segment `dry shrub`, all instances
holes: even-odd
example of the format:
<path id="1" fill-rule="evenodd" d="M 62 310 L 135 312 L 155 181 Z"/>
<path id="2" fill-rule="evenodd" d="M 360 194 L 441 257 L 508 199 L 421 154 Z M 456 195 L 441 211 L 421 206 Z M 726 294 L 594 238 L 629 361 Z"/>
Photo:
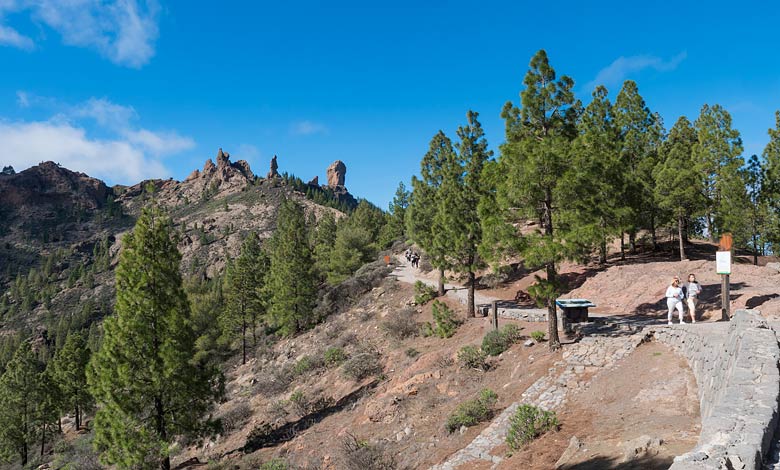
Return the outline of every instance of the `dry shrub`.
<path id="1" fill-rule="evenodd" d="M 406 308 L 394 314 L 389 314 L 386 319 L 382 322 L 381 327 L 387 334 L 396 339 L 403 339 L 417 335 L 420 329 L 415 319 L 416 315 L 416 311 L 410 308 Z"/>
<path id="2" fill-rule="evenodd" d="M 365 440 L 361 440 L 350 434 L 342 441 L 342 461 L 344 470 L 396 470 L 398 467 L 392 455 L 388 455 L 380 444 L 373 444 Z"/>
<path id="3" fill-rule="evenodd" d="M 218 418 L 222 428 L 225 433 L 230 433 L 243 427 L 251 417 L 253 413 L 250 405 L 246 402 L 242 402 L 225 412 Z"/>
<path id="4" fill-rule="evenodd" d="M 381 355 L 375 348 L 369 347 L 362 347 L 351 356 L 344 364 L 342 370 L 345 376 L 354 380 L 358 381 L 375 374 L 379 374 L 382 370 L 382 365 L 380 361 Z"/>

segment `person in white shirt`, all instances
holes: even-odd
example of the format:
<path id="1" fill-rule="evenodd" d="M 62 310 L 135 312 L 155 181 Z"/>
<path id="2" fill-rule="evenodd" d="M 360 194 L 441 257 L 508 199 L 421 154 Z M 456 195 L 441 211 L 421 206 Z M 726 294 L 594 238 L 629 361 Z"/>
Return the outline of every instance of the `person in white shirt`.
<path id="1" fill-rule="evenodd" d="M 680 286 L 679 278 L 675 277 L 672 281 L 670 286 L 667 288 L 665 296 L 666 296 L 668 309 L 668 324 L 672 325 L 672 318 L 673 310 L 677 309 L 679 318 L 680 324 L 684 324 L 683 317 L 684 313 L 683 308 L 683 292 Z"/>
<path id="2" fill-rule="evenodd" d="M 686 291 L 686 299 L 689 312 L 692 322 L 695 323 L 696 321 L 696 308 L 698 297 L 702 291 L 701 285 L 697 282 L 694 274 L 689 274 L 687 286 Z"/>

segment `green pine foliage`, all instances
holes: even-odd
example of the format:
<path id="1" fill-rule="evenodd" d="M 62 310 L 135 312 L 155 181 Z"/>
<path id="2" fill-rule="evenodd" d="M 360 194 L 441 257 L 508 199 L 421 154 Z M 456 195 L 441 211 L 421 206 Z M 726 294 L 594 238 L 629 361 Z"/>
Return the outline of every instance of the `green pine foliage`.
<path id="1" fill-rule="evenodd" d="M 330 211 L 326 211 L 320 218 L 315 229 L 313 229 L 312 242 L 314 259 L 316 268 L 322 279 L 326 278 L 330 269 L 331 255 L 335 243 L 337 232 L 337 224 L 333 215 Z"/>
<path id="2" fill-rule="evenodd" d="M 497 394 L 493 391 L 489 389 L 483 389 L 477 398 L 466 401 L 458 405 L 454 412 L 448 417 L 445 428 L 451 433 L 459 429 L 463 426 L 468 427 L 473 426 L 481 422 L 486 421 L 492 417 L 494 408 L 498 398 Z"/>
<path id="3" fill-rule="evenodd" d="M 600 264 L 606 264 L 608 243 L 622 233 L 623 223 L 629 216 L 631 209 L 624 198 L 624 189 L 627 184 L 625 167 L 620 158 L 620 142 L 617 128 L 606 88 L 599 86 L 593 93 L 593 100 L 584 110 L 578 124 L 578 138 L 573 142 L 572 157 L 572 166 L 576 167 L 576 171 L 568 171 L 565 175 L 565 183 L 562 188 L 562 197 L 571 203 L 566 206 L 565 224 L 576 226 L 576 230 L 570 230 L 571 237 L 566 241 L 581 246 L 583 254 L 589 254 L 593 246 L 597 247 Z"/>
<path id="4" fill-rule="evenodd" d="M 255 233 L 250 233 L 243 242 L 240 254 L 236 260 L 227 266 L 225 280 L 225 288 L 226 308 L 224 314 L 221 318 L 222 327 L 228 338 L 241 337 L 242 364 L 246 364 L 249 335 L 252 339 L 252 347 L 256 349 L 257 343 L 256 331 L 259 319 L 265 315 L 265 282 L 270 262 L 268 256 L 262 249 Z"/>
<path id="5" fill-rule="evenodd" d="M 780 111 L 776 111 L 775 116 L 775 127 L 768 129 L 770 140 L 763 152 L 763 185 L 761 191 L 761 199 L 766 205 L 768 210 L 767 231 L 766 237 L 771 247 L 772 251 L 776 254 L 780 251 Z"/>
<path id="6" fill-rule="evenodd" d="M 661 163 L 656 169 L 654 174 L 655 186 L 655 198 L 660 209 L 670 214 L 672 219 L 677 222 L 679 241 L 680 259 L 685 260 L 684 241 L 685 224 L 693 217 L 702 213 L 706 206 L 704 182 L 697 167 L 691 164 L 691 156 L 697 141 L 696 133 L 690 122 L 683 116 L 675 123 L 661 149 Z"/>
<path id="7" fill-rule="evenodd" d="M 439 213 L 442 207 L 440 191 L 448 163 L 452 163 L 455 158 L 455 152 L 451 140 L 440 130 L 431 140 L 428 151 L 424 156 L 421 162 L 420 178 L 412 177 L 412 190 L 411 200 L 405 214 L 407 234 L 425 251 L 433 266 L 439 270 L 439 295 L 444 295 L 444 269 L 448 268 L 446 257 L 448 248 L 441 238 L 437 240 L 438 229 L 444 221 Z"/>
<path id="8" fill-rule="evenodd" d="M 454 311 L 453 311 L 445 304 L 435 300 L 432 305 L 432 313 L 434 321 L 433 329 L 433 333 L 441 338 L 449 338 L 453 336 L 462 322 L 457 317 Z"/>
<path id="9" fill-rule="evenodd" d="M 720 234 L 727 232 L 736 232 L 740 227 L 736 226 L 744 214 L 747 197 L 744 180 L 741 178 L 740 169 L 746 164 L 741 156 L 743 148 L 739 132 L 732 128 L 732 116 L 720 105 L 709 106 L 705 104 L 694 124 L 697 140 L 693 148 L 692 163 L 697 166 L 701 174 L 705 200 L 702 213 L 710 241 L 715 241 Z M 744 245 L 745 241 L 743 237 L 740 244 Z"/>
<path id="10" fill-rule="evenodd" d="M 660 116 L 651 112 L 639 92 L 637 84 L 633 81 L 626 80 L 616 98 L 612 112 L 616 129 L 618 133 L 619 156 L 622 170 L 621 186 L 620 191 L 624 205 L 628 210 L 621 219 L 622 232 L 628 232 L 632 252 L 636 251 L 635 236 L 640 228 L 647 228 L 651 234 L 653 249 L 657 246 L 657 227 L 659 223 L 660 211 L 654 199 L 654 188 L 653 171 L 658 162 L 660 146 L 664 136 L 663 122 Z M 623 242 L 624 238 L 621 232 L 621 256 L 625 256 Z"/>
<path id="11" fill-rule="evenodd" d="M 269 242 L 270 267 L 266 280 L 266 286 L 268 298 L 268 314 L 272 323 L 282 335 L 291 335 L 306 329 L 317 322 L 313 310 L 315 305 L 317 292 L 316 277 L 313 264 L 313 257 L 302 207 L 291 200 L 284 200 L 280 206 L 277 221 L 277 228 Z"/>
<path id="12" fill-rule="evenodd" d="M 222 393 L 222 381 L 216 369 L 194 363 L 196 334 L 192 325 L 190 307 L 183 288 L 179 265 L 181 259 L 171 220 L 154 203 L 142 211 L 133 231 L 125 236 L 116 275 L 116 314 L 103 322 L 104 336 L 100 348 L 91 359 L 87 375 L 90 390 L 97 403 L 97 412 L 94 420 L 95 444 L 103 462 L 122 469 L 137 468 L 155 468 L 170 469 L 169 446 L 178 435 L 198 436 L 208 429 L 205 417 Z"/>
<path id="13" fill-rule="evenodd" d="M 571 171 L 572 142 L 577 136 L 576 120 L 580 112 L 580 103 L 574 99 L 572 79 L 567 76 L 558 77 L 550 65 L 545 50 L 540 50 L 532 59 L 524 81 L 525 89 L 520 93 L 522 106 L 518 107 L 508 102 L 501 113 L 506 123 L 506 142 L 502 146 L 495 174 L 502 176 L 496 183 L 496 200 L 499 207 L 507 215 L 502 219 L 507 222 L 518 222 L 522 217 L 540 222 L 540 230 L 525 237 L 522 253 L 528 266 L 544 267 L 547 277 L 540 281 L 549 287 L 543 291 L 548 294 L 539 300 L 547 306 L 551 349 L 560 349 L 555 301 L 559 288 L 556 264 L 565 259 L 579 256 L 578 245 L 569 241 L 576 238 L 576 222 L 560 211 L 571 202 L 566 200 L 564 177 L 567 171 Z M 505 228 L 498 231 L 515 239 L 519 234 Z M 496 227 L 484 226 L 487 231 Z"/>
<path id="14" fill-rule="evenodd" d="M 492 154 L 487 148 L 487 142 L 476 112 L 470 110 L 467 114 L 467 124 L 458 128 L 457 134 L 460 140 L 457 152 L 448 152 L 441 166 L 441 183 L 437 192 L 438 205 L 433 221 L 433 235 L 434 252 L 443 253 L 444 265 L 456 272 L 467 275 L 468 293 L 467 312 L 470 317 L 475 316 L 475 273 L 483 264 L 478 252 L 482 239 L 482 229 L 478 209 L 481 200 L 487 191 L 482 180 L 482 174 L 485 164 Z"/>
<path id="15" fill-rule="evenodd" d="M 49 365 L 54 380 L 62 392 L 65 409 L 73 412 L 76 430 L 80 430 L 83 422 L 82 418 L 85 411 L 89 411 L 93 404 L 93 399 L 89 392 L 86 375 L 86 371 L 91 353 L 84 335 L 80 333 L 72 333 L 67 336 L 63 347 L 58 351 Z"/>
<path id="16" fill-rule="evenodd" d="M 8 364 L 6 370 L 0 379 L 0 395 L 3 405 L 0 409 L 0 455 L 6 462 L 18 456 L 24 466 L 27 462 L 31 443 L 34 438 L 34 397 L 38 388 L 37 376 L 40 372 L 41 367 L 32 353 L 29 343 L 25 342 L 21 344 Z"/>
<path id="17" fill-rule="evenodd" d="M 389 209 L 386 222 L 380 235 L 380 245 L 384 247 L 388 246 L 394 241 L 399 240 L 404 241 L 406 237 L 405 221 L 406 219 L 406 211 L 409 205 L 411 197 L 411 192 L 409 192 L 403 182 L 399 182 L 393 199 L 389 205 Z"/>
<path id="18" fill-rule="evenodd" d="M 510 426 L 507 434 L 506 441 L 511 450 L 517 450 L 548 431 L 559 429 L 559 423 L 555 412 L 543 410 L 537 407 L 523 403 L 510 418 Z"/>
<path id="19" fill-rule="evenodd" d="M 42 428 L 41 423 L 49 423 L 46 414 L 41 414 L 45 391 L 43 376 L 43 364 L 37 359 L 29 341 L 24 341 L 19 346 L 0 379 L 0 443 L 0 458 L 6 461 L 10 461 L 17 457 L 23 466 L 27 464 L 35 439 Z"/>

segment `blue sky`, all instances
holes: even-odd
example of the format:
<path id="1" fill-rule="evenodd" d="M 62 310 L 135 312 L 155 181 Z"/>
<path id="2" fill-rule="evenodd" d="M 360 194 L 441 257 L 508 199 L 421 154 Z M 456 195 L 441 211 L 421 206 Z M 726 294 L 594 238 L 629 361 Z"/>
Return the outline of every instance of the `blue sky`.
<path id="1" fill-rule="evenodd" d="M 339 158 L 348 166 L 346 185 L 351 192 L 386 208 L 399 181 L 408 182 L 434 133 L 440 129 L 452 136 L 469 108 L 479 112 L 491 146 L 496 149 L 503 139 L 502 104 L 517 99 L 530 57 L 540 48 L 546 49 L 556 71 L 573 76 L 578 96 L 587 103 L 594 84 L 606 84 L 613 99 L 624 79 L 635 79 L 650 108 L 661 113 L 668 129 L 682 113 L 694 120 L 704 103 L 725 105 L 743 136 L 746 156 L 762 151 L 780 103 L 780 66 L 776 28 L 780 7 L 766 2 L 709 2 L 704 9 L 699 2 L 537 2 L 376 2 L 210 2 L 192 1 L 0 0 L 0 164 L 13 164 L 17 171 L 47 159 L 116 183 L 130 184 L 147 177 L 184 177 L 222 147 L 236 159 L 247 159 L 256 173 L 265 174 L 271 156 L 278 154 L 280 168 L 307 180 L 317 174 L 323 182 L 328 164 Z"/>

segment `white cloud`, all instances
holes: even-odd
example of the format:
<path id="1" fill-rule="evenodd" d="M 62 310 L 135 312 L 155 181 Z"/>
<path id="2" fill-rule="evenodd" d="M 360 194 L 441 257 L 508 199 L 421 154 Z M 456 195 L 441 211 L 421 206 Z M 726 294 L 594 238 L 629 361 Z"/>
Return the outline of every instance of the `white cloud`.
<path id="1" fill-rule="evenodd" d="M 322 134 L 326 134 L 330 131 L 325 125 L 307 120 L 303 120 L 292 124 L 290 131 L 293 135 L 305 135 Z"/>
<path id="2" fill-rule="evenodd" d="M 133 184 L 143 179 L 169 175 L 161 159 L 193 148 L 196 144 L 192 138 L 181 135 L 174 131 L 157 131 L 136 127 L 133 122 L 140 118 L 134 108 L 115 103 L 105 98 L 93 98 L 73 106 L 52 98 L 40 96 L 23 91 L 17 91 L 17 103 L 24 108 L 35 106 L 46 108 L 55 113 L 51 119 L 44 121 L 11 123 L 0 120 L 0 140 L 8 153 L 3 158 L 2 164 L 12 164 L 18 171 L 50 159 L 70 169 L 79 171 L 113 182 Z M 110 137 L 102 138 L 90 137 L 83 123 L 92 123 Z"/>
<path id="3" fill-rule="evenodd" d="M 169 173 L 161 162 L 145 155 L 141 149 L 126 141 L 90 139 L 83 128 L 53 122 L 9 123 L 0 122 L 0 139 L 4 147 L 3 164 L 10 164 L 19 170 L 50 160 L 58 163 L 69 169 L 85 172 L 89 175 L 111 181 L 132 184 L 148 178 L 165 177 Z"/>
<path id="4" fill-rule="evenodd" d="M 126 131 L 121 134 L 126 137 L 128 141 L 142 148 L 155 155 L 164 155 L 175 154 L 193 148 L 195 144 L 194 140 L 188 137 L 181 136 L 174 132 L 153 132 L 145 129 L 141 129 L 136 131 Z"/>
<path id="5" fill-rule="evenodd" d="M 250 144 L 243 143 L 238 145 L 235 159 L 241 159 L 248 160 L 260 157 L 260 153 L 259 149 L 255 146 Z"/>
<path id="6" fill-rule="evenodd" d="M 61 34 L 63 43 L 73 46 L 93 49 L 116 64 L 135 68 L 139 68 L 148 63 L 155 53 L 155 42 L 159 34 L 158 23 L 160 8 L 157 0 L 25 0 L 11 1 L 0 1 L 0 22 L 8 12 L 28 11 L 33 20 L 44 24 Z M 0 44 L 26 49 L 33 49 L 34 41 L 9 26 L 0 25 Z"/>
<path id="7" fill-rule="evenodd" d="M 113 103 L 105 98 L 94 98 L 94 97 L 72 108 L 68 114 L 76 118 L 89 118 L 93 119 L 101 126 L 113 130 L 121 130 L 129 127 L 132 120 L 136 119 L 138 116 L 134 108 Z"/>
<path id="8" fill-rule="evenodd" d="M 32 50 L 35 46 L 33 40 L 21 34 L 14 29 L 6 26 L 0 25 L 0 45 L 5 45 L 14 47 L 25 50 Z"/>
<path id="9" fill-rule="evenodd" d="M 625 57 L 621 56 L 606 67 L 599 71 L 595 78 L 590 82 L 585 85 L 586 90 L 590 91 L 600 84 L 608 87 L 621 85 L 631 74 L 647 69 L 652 69 L 662 72 L 674 70 L 687 56 L 687 52 L 682 52 L 666 61 L 659 57 L 650 55 L 641 55 Z"/>

